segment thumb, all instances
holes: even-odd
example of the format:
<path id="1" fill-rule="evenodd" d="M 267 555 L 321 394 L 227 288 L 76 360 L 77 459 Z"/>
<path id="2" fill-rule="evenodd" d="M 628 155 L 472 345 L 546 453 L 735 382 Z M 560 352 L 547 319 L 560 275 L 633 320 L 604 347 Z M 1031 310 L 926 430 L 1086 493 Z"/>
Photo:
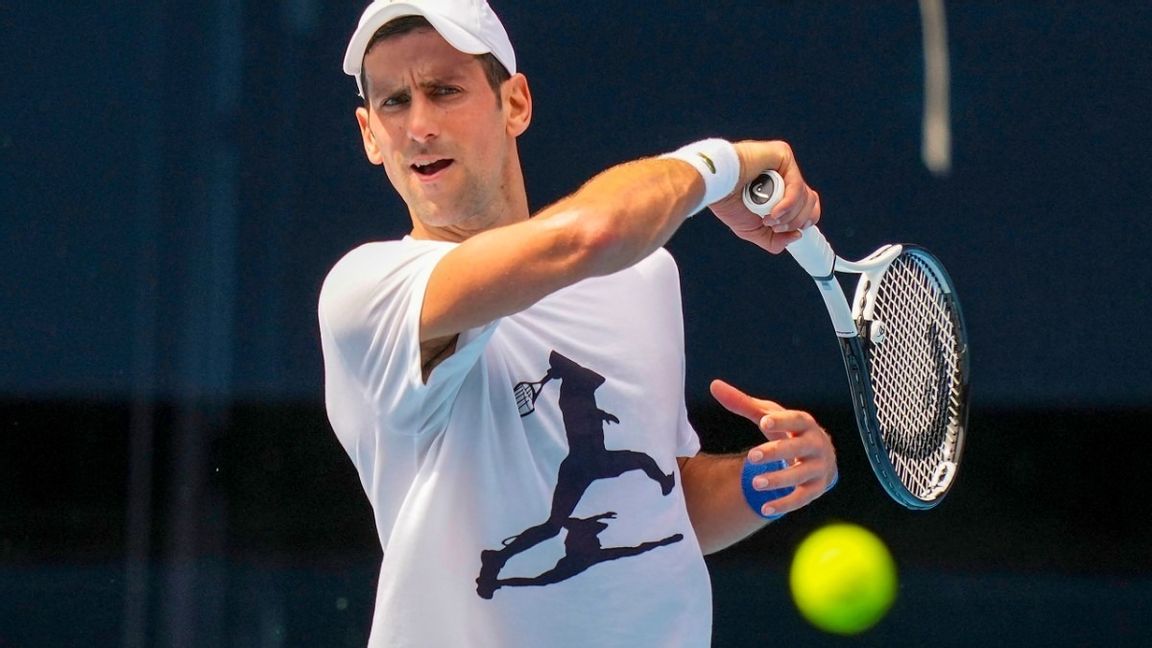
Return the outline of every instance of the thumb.
<path id="1" fill-rule="evenodd" d="M 751 397 L 735 387 L 721 380 L 717 379 L 711 383 L 710 390 L 713 397 L 726 409 L 753 422 L 758 425 L 766 412 L 782 410 L 783 408 L 775 402 Z"/>

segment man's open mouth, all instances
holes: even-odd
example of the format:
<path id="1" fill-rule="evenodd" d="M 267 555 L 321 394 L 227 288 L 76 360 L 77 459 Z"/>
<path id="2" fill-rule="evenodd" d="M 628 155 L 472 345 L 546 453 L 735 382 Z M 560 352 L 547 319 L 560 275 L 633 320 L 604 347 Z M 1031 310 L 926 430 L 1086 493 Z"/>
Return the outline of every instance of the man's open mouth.
<path id="1" fill-rule="evenodd" d="M 417 174 L 427 176 L 432 175 L 450 166 L 454 162 L 450 159 L 444 159 L 424 164 L 414 164 L 410 166 Z"/>

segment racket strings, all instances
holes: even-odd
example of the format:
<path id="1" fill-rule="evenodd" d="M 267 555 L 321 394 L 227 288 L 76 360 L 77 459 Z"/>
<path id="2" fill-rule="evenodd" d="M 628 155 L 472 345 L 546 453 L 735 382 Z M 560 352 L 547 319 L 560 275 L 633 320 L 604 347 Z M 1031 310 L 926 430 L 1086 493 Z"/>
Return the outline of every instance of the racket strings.
<path id="1" fill-rule="evenodd" d="M 914 494 L 932 493 L 941 485 L 942 467 L 954 461 L 963 410 L 963 362 L 957 341 L 961 338 L 951 297 L 928 262 L 910 254 L 903 254 L 894 261 L 884 274 L 876 295 L 874 317 L 884 325 L 885 336 L 882 342 L 868 345 L 867 350 L 872 371 L 876 416 L 891 462 L 901 482 Z"/>
<path id="2" fill-rule="evenodd" d="M 523 418 L 531 414 L 535 411 L 535 403 L 543 388 L 543 385 L 550 379 L 546 378 L 539 381 L 532 382 L 524 381 L 516 384 L 513 389 L 519 415 Z"/>
<path id="3" fill-rule="evenodd" d="M 532 387 L 527 383 L 521 382 L 514 387 L 514 392 L 518 410 L 522 417 L 531 413 L 534 409 L 533 395 L 534 396 Z"/>

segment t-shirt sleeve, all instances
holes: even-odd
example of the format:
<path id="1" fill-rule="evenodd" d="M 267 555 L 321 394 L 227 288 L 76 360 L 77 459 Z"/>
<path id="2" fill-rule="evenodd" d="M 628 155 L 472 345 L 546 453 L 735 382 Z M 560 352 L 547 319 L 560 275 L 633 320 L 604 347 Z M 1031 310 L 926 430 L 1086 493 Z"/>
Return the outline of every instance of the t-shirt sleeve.
<path id="1" fill-rule="evenodd" d="M 467 374 L 475 365 L 497 324 L 493 322 L 461 333 L 454 353 L 434 369 L 425 383 L 423 378 L 419 334 L 420 315 L 429 277 L 439 260 L 452 249 L 452 244 L 405 241 L 365 245 L 350 253 L 336 265 L 325 281 L 320 297 L 319 314 L 327 373 L 335 363 L 328 361 L 328 354 L 337 354 L 346 387 L 360 389 L 362 398 L 372 403 L 378 421 L 390 432 L 415 435 L 443 428 L 451 406 Z"/>
<path id="2" fill-rule="evenodd" d="M 679 418 L 679 423 L 677 431 L 677 456 L 682 457 L 690 457 L 699 453 L 701 447 L 698 433 L 694 428 L 688 419 L 686 406 L 682 406 Z"/>
<path id="3" fill-rule="evenodd" d="M 684 352 L 684 325 L 680 283 L 678 270 L 675 261 L 666 250 L 660 249 L 653 256 L 661 259 L 660 270 L 668 275 L 659 285 L 665 286 L 667 302 L 670 306 L 664 318 L 668 322 L 674 322 L 675 326 L 670 330 L 672 341 L 680 356 L 680 377 L 676 436 L 677 456 L 690 457 L 699 453 L 701 446 L 699 436 L 689 420 L 686 399 L 686 360 Z"/>

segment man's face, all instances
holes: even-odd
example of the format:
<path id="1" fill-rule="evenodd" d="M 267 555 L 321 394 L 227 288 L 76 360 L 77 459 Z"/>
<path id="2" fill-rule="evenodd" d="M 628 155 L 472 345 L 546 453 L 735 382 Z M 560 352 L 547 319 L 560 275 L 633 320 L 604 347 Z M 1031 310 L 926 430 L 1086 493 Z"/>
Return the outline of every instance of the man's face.
<path id="1" fill-rule="evenodd" d="M 446 228 L 471 233 L 495 225 L 505 207 L 504 186 L 512 140 L 502 103 L 497 100 L 478 60 L 453 48 L 435 30 L 424 28 L 384 40 L 373 47 L 365 57 L 364 65 L 370 109 L 360 108 L 357 112 L 368 158 L 382 166 L 414 216 L 414 232 L 419 236 L 429 229 Z"/>

